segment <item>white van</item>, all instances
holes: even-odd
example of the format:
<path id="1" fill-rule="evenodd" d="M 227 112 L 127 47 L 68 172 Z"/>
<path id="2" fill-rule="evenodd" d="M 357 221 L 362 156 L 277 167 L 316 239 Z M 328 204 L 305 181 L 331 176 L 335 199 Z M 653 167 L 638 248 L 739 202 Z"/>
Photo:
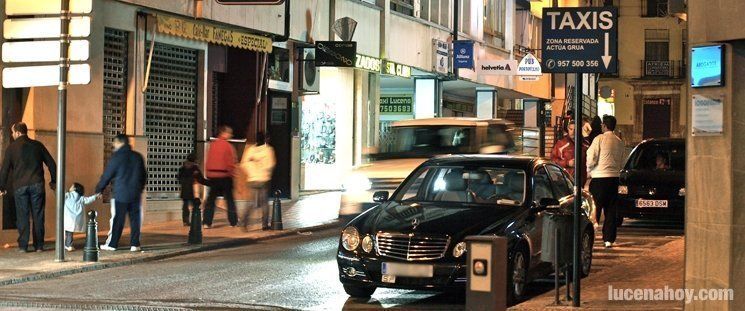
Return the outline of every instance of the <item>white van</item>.
<path id="1" fill-rule="evenodd" d="M 375 191 L 385 190 L 391 192 L 419 165 L 434 156 L 448 154 L 502 154 L 515 152 L 515 143 L 513 139 L 513 123 L 500 119 L 454 118 L 430 118 L 394 122 L 388 132 L 382 136 L 378 152 L 370 155 L 371 162 L 354 169 L 344 179 L 340 215 L 355 215 L 375 205 L 372 196 Z"/>

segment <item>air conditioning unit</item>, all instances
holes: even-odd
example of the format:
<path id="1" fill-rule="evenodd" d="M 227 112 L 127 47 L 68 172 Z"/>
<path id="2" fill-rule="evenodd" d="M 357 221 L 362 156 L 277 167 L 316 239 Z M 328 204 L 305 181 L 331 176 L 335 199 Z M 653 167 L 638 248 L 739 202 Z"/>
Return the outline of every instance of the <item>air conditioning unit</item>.
<path id="1" fill-rule="evenodd" d="M 315 48 L 305 48 L 302 53 L 303 57 L 300 62 L 299 77 L 300 92 L 304 94 L 318 94 L 320 90 L 320 73 L 318 69 L 315 65 Z"/>

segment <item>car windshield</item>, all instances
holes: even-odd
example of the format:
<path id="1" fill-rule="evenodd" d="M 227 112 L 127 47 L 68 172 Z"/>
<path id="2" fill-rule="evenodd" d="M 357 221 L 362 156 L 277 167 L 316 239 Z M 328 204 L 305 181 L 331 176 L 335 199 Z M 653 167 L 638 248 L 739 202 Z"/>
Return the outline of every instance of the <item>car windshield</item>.
<path id="1" fill-rule="evenodd" d="M 655 145 L 637 149 L 630 157 L 627 165 L 627 169 L 641 171 L 679 171 L 681 172 L 685 170 L 685 152 L 683 148 Z"/>
<path id="2" fill-rule="evenodd" d="M 399 190 L 394 201 L 439 202 L 471 203 L 476 204 L 521 205 L 525 200 L 525 171 L 520 169 L 504 168 L 474 167 L 452 166 L 445 167 L 435 166 L 428 166 L 415 172 L 413 178 L 409 179 Z"/>
<path id="3" fill-rule="evenodd" d="M 466 153 L 473 152 L 472 142 L 475 138 L 475 127 L 453 126 L 417 126 L 415 127 L 393 127 L 385 136 L 381 138 L 382 143 L 381 150 L 382 154 L 410 153 L 420 155 L 431 155 L 453 153 Z"/>

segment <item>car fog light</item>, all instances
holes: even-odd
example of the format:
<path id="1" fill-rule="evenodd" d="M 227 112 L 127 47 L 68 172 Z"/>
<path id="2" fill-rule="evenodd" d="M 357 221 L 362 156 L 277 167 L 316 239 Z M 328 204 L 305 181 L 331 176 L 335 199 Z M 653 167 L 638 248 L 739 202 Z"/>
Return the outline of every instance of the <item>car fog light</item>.
<path id="1" fill-rule="evenodd" d="M 678 195 L 682 197 L 685 196 L 686 196 L 686 188 L 681 188 L 678 193 Z"/>
<path id="2" fill-rule="evenodd" d="M 370 253 L 372 251 L 373 247 L 373 241 L 371 236 L 370 235 L 366 235 L 363 239 L 361 244 L 362 248 L 366 253 Z"/>
<path id="3" fill-rule="evenodd" d="M 350 226 L 344 229 L 342 233 L 342 245 L 346 250 L 351 251 L 355 250 L 359 246 L 360 242 L 359 233 L 355 227 Z"/>
<path id="4" fill-rule="evenodd" d="M 350 267 L 346 269 L 346 274 L 351 277 L 355 276 L 357 271 L 356 270 L 354 267 Z"/>
<path id="5" fill-rule="evenodd" d="M 628 193 L 628 187 L 626 186 L 618 186 L 618 194 L 627 195 Z"/>
<path id="6" fill-rule="evenodd" d="M 453 250 L 453 256 L 456 258 L 458 258 L 462 256 L 466 251 L 466 244 L 465 242 L 461 242 L 457 244 L 456 244 Z"/>

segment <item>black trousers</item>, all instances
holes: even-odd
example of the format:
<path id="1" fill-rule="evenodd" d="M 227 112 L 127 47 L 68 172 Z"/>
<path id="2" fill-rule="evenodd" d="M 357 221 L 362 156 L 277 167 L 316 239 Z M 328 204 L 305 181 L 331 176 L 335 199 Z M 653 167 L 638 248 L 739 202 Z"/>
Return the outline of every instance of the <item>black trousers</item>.
<path id="1" fill-rule="evenodd" d="M 210 184 L 209 193 L 206 200 L 203 221 L 204 225 L 211 226 L 213 222 L 216 198 L 220 195 L 223 196 L 227 203 L 227 214 L 228 220 L 231 226 L 236 226 L 238 221 L 236 210 L 236 205 L 233 196 L 233 179 L 229 177 L 227 178 L 214 178 L 210 179 Z"/>
<path id="2" fill-rule="evenodd" d="M 33 224 L 33 245 L 35 250 L 39 250 L 43 249 L 45 232 L 45 190 L 42 182 L 37 184 L 20 187 L 14 191 L 14 196 L 16 205 L 17 227 L 19 233 L 18 244 L 19 248 L 23 250 L 27 249 L 29 241 L 30 226 L 29 221 L 31 217 Z"/>
<path id="3" fill-rule="evenodd" d="M 183 204 L 182 207 L 182 217 L 183 223 L 188 224 L 190 224 L 190 206 L 193 208 L 199 208 L 201 204 L 201 203 L 200 199 L 182 199 Z"/>
<path id="4" fill-rule="evenodd" d="M 617 235 L 616 204 L 619 182 L 619 178 L 592 178 L 590 185 L 590 191 L 594 198 L 597 206 L 596 217 L 599 221 L 601 210 L 605 216 L 603 224 L 603 241 L 614 243 Z"/>
<path id="5" fill-rule="evenodd" d="M 129 216 L 130 230 L 130 246 L 140 246 L 141 213 L 141 205 L 140 201 L 130 203 L 126 202 L 120 202 L 115 200 L 114 202 L 116 210 L 113 221 L 111 239 L 108 246 L 115 248 L 118 248 L 118 243 L 121 237 L 127 215 Z"/>

